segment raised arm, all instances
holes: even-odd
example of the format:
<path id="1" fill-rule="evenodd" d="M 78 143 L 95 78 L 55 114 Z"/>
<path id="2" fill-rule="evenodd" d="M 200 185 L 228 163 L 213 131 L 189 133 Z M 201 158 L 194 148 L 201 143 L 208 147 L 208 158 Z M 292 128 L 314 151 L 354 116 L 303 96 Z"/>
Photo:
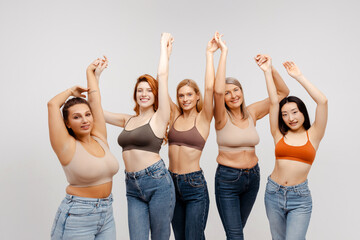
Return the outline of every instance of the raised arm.
<path id="1" fill-rule="evenodd" d="M 319 144 L 324 135 L 327 123 L 328 111 L 328 101 L 325 95 L 308 80 L 304 76 L 294 62 L 287 61 L 283 63 L 283 64 L 287 71 L 289 75 L 299 82 L 305 89 L 316 103 L 317 105 L 315 117 L 315 120 L 310 129 L 311 133 L 311 137 Z"/>
<path id="2" fill-rule="evenodd" d="M 100 76 L 103 70 L 108 66 L 108 60 L 104 55 L 104 59 L 97 59 L 91 63 L 88 67 L 86 72 L 87 78 L 88 90 L 89 88 L 88 95 L 88 101 L 91 107 L 92 112 L 94 121 L 94 125 L 91 133 L 96 136 L 100 138 L 105 142 L 107 142 L 107 137 L 106 124 L 101 103 L 101 98 L 99 86 L 99 82 Z"/>
<path id="3" fill-rule="evenodd" d="M 75 140 L 68 132 L 61 113 L 60 110 L 61 107 L 70 96 L 79 97 L 87 97 L 81 93 L 88 91 L 88 89 L 79 86 L 75 86 L 60 93 L 54 97 L 47 103 L 48 111 L 48 116 L 49 134 L 51 145 L 54 151 L 57 155 L 62 165 L 66 165 L 71 159 L 66 158 L 68 151 L 67 151 L 71 146 L 75 144 Z"/>
<path id="4" fill-rule="evenodd" d="M 170 117 L 170 104 L 168 92 L 168 81 L 169 63 L 169 59 L 172 49 L 172 44 L 174 40 L 170 33 L 162 33 L 160 44 L 161 47 L 159 64 L 158 69 L 158 81 L 159 85 L 158 102 L 158 108 L 154 116 L 155 118 L 156 126 L 152 126 L 157 136 L 161 136 L 165 133 Z"/>
<path id="5" fill-rule="evenodd" d="M 266 99 L 254 103 L 248 106 L 248 110 L 255 120 L 258 120 L 262 118 L 268 114 L 270 109 L 270 100 L 271 99 L 267 98 Z M 285 97 L 289 95 L 289 90 L 287 86 L 278 72 L 272 65 L 272 62 L 271 64 L 271 72 L 273 81 L 275 85 L 276 93 L 277 93 L 279 102 Z M 271 61 L 271 57 L 267 55 L 262 54 L 258 54 L 255 58 L 256 63 L 260 66 L 266 62 L 269 58 Z"/>
<path id="6" fill-rule="evenodd" d="M 225 43 L 222 39 L 222 35 L 219 35 L 219 33 L 216 33 L 216 39 L 221 51 L 218 68 L 216 74 L 215 80 L 214 99 L 214 109 L 215 127 L 217 130 L 221 129 L 225 126 L 226 120 L 226 112 L 224 96 L 225 96 L 225 89 L 226 67 L 226 61 L 228 50 L 228 49 Z"/>
<path id="7" fill-rule="evenodd" d="M 201 113 L 209 123 L 210 123 L 213 116 L 213 97 L 214 87 L 215 77 L 214 62 L 214 58 L 213 56 L 216 51 L 219 47 L 216 40 L 216 38 L 215 34 L 209 42 L 208 42 L 206 50 L 206 67 L 205 78 L 204 99 L 204 104 Z"/>
<path id="8" fill-rule="evenodd" d="M 270 102 L 269 116 L 271 133 L 274 139 L 274 142 L 277 143 L 278 141 L 282 136 L 278 126 L 279 126 L 278 122 L 279 106 L 279 99 L 276 87 L 274 83 L 273 75 L 272 70 L 274 69 L 272 66 L 272 61 L 270 57 L 269 56 L 265 56 L 266 60 L 264 62 L 262 58 L 258 58 L 259 54 L 255 59 L 256 63 L 257 63 L 261 70 L 263 70 L 265 78 L 269 97 L 268 101 Z"/>

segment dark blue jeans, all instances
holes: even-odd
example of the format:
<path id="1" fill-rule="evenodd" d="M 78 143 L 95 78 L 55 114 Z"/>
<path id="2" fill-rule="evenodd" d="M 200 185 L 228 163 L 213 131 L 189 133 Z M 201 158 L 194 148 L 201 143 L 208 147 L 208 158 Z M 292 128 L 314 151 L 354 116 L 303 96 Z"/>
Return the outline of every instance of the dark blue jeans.
<path id="1" fill-rule="evenodd" d="M 169 171 L 174 183 L 176 194 L 176 201 L 173 219 L 172 220 L 172 225 L 174 234 L 176 240 L 201 240 L 205 239 L 204 232 L 208 215 L 209 207 L 209 198 L 207 186 L 202 170 L 186 174 L 176 174 Z"/>
<path id="2" fill-rule="evenodd" d="M 260 177 L 260 170 L 258 165 L 250 169 L 237 169 L 221 165 L 218 165 L 215 180 L 215 190 L 217 207 L 226 233 L 227 239 L 237 239 L 244 240 L 243 230 L 256 198 L 259 189 Z"/>
<path id="3" fill-rule="evenodd" d="M 169 240 L 171 231 L 170 225 L 173 214 L 175 202 L 175 194 L 173 182 L 169 173 L 162 159 L 156 163 L 143 170 L 136 172 L 126 172 L 126 182 L 128 209 L 128 219 L 130 238 L 132 240 L 145 240 L 149 239 L 149 231 L 151 231 L 151 239 L 158 240 Z"/>

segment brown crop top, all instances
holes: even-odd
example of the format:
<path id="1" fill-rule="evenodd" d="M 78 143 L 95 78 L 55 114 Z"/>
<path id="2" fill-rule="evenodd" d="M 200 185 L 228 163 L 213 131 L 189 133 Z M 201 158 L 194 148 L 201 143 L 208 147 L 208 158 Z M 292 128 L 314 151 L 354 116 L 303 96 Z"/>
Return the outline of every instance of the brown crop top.
<path id="1" fill-rule="evenodd" d="M 123 152 L 134 149 L 152 152 L 159 153 L 163 140 L 162 138 L 158 138 L 154 133 L 150 125 L 151 117 L 148 123 L 132 130 L 125 130 L 127 124 L 131 118 L 130 118 L 125 125 L 123 130 L 118 138 L 118 144 L 123 148 Z"/>
<path id="2" fill-rule="evenodd" d="M 175 120 L 172 126 L 169 131 L 168 136 L 169 145 L 173 145 L 186 146 L 188 147 L 197 149 L 201 151 L 204 147 L 206 141 L 205 140 L 201 135 L 196 127 L 196 119 L 195 117 L 194 125 L 191 129 L 184 131 L 179 131 L 174 128 L 175 121 L 176 121 L 178 117 L 182 116 L 180 114 Z"/>
<path id="3" fill-rule="evenodd" d="M 119 167 L 118 161 L 110 151 L 107 145 L 100 139 L 94 136 L 91 137 L 98 142 L 103 149 L 106 154 L 102 157 L 98 157 L 94 156 L 87 152 L 80 142 L 81 141 L 76 141 L 76 147 L 74 155 L 70 163 L 63 167 L 67 180 L 71 186 L 80 187 L 85 187 L 98 185 L 113 181 L 112 178 L 118 171 Z"/>
<path id="4" fill-rule="evenodd" d="M 227 116 L 227 121 L 225 125 L 222 129 L 216 131 L 217 138 L 217 142 L 219 147 L 219 150 L 224 151 L 235 151 L 250 150 L 254 150 L 256 145 L 258 144 L 260 140 L 257 132 L 252 118 L 249 113 L 248 121 L 249 123 L 247 128 L 242 129 L 233 124 L 229 116 Z"/>
<path id="5" fill-rule="evenodd" d="M 305 145 L 299 146 L 294 146 L 286 144 L 283 136 L 282 138 L 275 146 L 275 153 L 276 159 L 282 159 L 298 161 L 312 165 L 313 162 L 315 158 L 316 152 L 316 151 L 311 143 L 309 139 L 308 131 L 306 131 L 308 140 Z"/>

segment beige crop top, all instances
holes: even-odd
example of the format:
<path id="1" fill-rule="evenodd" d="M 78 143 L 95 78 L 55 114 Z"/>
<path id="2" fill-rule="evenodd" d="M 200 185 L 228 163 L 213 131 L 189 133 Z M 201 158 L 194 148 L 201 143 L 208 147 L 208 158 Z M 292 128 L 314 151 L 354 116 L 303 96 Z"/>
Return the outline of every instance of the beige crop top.
<path id="1" fill-rule="evenodd" d="M 248 127 L 244 129 L 238 127 L 232 123 L 230 118 L 231 117 L 227 116 L 227 121 L 225 125 L 222 129 L 216 131 L 217 138 L 217 142 L 219 147 L 219 150 L 224 151 L 235 151 L 250 150 L 254 150 L 256 145 L 258 144 L 260 140 L 257 132 L 252 118 L 249 113 L 248 121 L 249 121 Z"/>
<path id="2" fill-rule="evenodd" d="M 96 140 L 104 150 L 105 154 L 103 157 L 96 157 L 87 152 L 86 150 L 79 141 L 76 141 L 76 147 L 74 155 L 70 163 L 63 167 L 67 180 L 71 186 L 80 187 L 85 187 L 98 185 L 106 183 L 112 181 L 112 177 L 118 172 L 119 166 L 118 161 L 110 151 L 106 144 L 98 138 L 94 136 L 92 136 L 94 140 Z"/>

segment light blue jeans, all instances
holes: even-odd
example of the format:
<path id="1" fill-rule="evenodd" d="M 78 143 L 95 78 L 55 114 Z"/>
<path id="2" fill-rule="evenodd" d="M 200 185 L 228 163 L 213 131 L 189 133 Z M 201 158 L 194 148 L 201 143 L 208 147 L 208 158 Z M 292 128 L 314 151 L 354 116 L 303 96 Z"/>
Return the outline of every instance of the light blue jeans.
<path id="1" fill-rule="evenodd" d="M 307 180 L 299 185 L 291 186 L 283 186 L 278 184 L 268 177 L 268 182 L 266 187 L 265 200 L 266 213 L 270 224 L 270 228 L 273 240 L 304 240 L 305 238 L 310 220 L 312 209 L 312 199 Z"/>
<path id="2" fill-rule="evenodd" d="M 145 240 L 149 239 L 149 231 L 151 231 L 151 239 L 156 240 L 169 240 L 171 231 L 170 225 L 173 215 L 175 203 L 175 194 L 174 185 L 170 175 L 162 159 L 156 163 L 145 169 L 137 172 L 125 172 L 126 176 L 126 184 L 128 208 L 128 219 L 130 238 L 132 240 Z"/>
<path id="3" fill-rule="evenodd" d="M 112 205 L 113 199 L 111 193 L 109 197 L 101 199 L 77 197 L 72 195 L 66 194 L 66 196 L 59 207 L 54 220 L 51 232 L 51 239 L 54 240 L 90 240 L 94 239 L 99 240 L 115 240 L 116 238 L 115 222 L 114 222 Z"/>

